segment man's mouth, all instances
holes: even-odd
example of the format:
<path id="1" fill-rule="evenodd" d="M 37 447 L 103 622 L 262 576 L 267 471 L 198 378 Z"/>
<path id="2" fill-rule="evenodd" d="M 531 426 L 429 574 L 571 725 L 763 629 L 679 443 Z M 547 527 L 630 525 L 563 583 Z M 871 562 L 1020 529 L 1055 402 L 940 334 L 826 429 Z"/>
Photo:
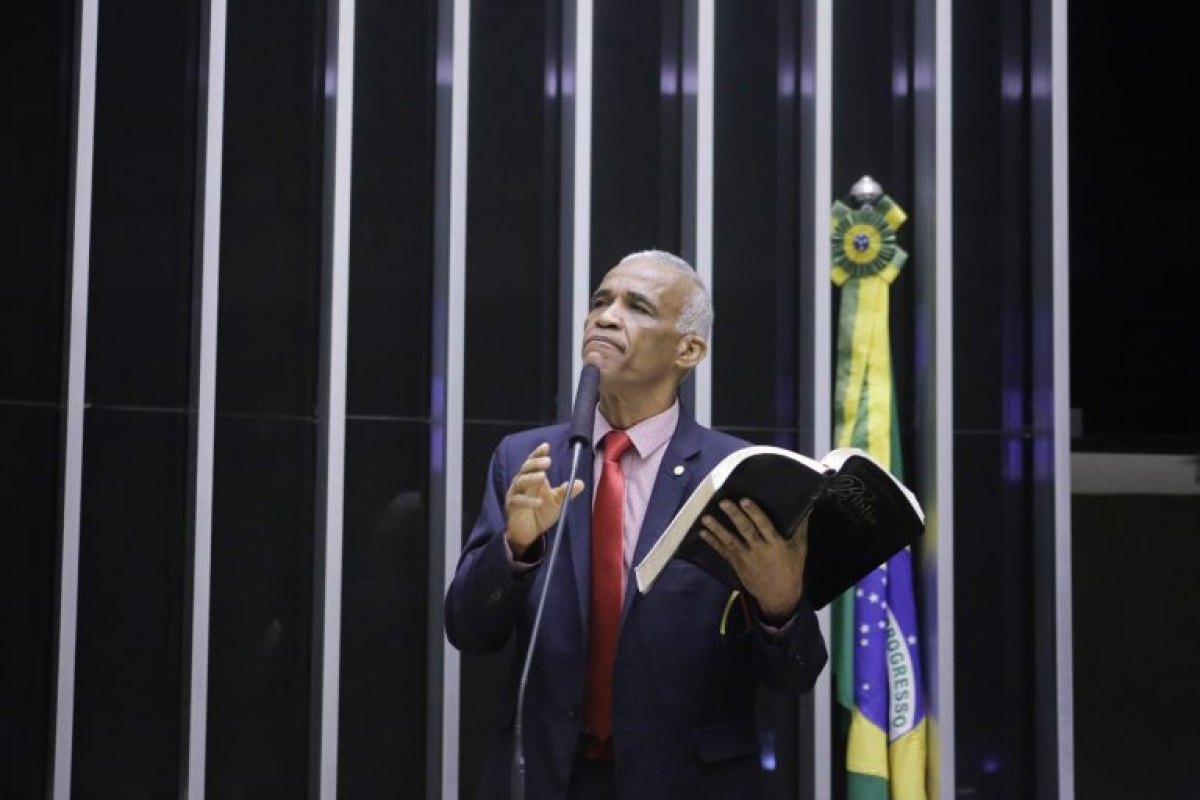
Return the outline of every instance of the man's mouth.
<path id="1" fill-rule="evenodd" d="M 608 346 L 623 352 L 623 348 L 616 340 L 606 337 L 593 335 L 586 338 L 584 344 L 585 349 L 589 346 L 598 344 Z"/>

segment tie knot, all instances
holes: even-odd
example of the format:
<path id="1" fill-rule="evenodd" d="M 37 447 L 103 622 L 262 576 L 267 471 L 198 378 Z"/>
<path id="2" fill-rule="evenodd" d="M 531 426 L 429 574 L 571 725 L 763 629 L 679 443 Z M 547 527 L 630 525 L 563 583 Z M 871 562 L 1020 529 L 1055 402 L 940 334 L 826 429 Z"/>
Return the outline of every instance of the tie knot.
<path id="1" fill-rule="evenodd" d="M 617 430 L 611 430 L 604 436 L 604 446 L 603 457 L 605 461 L 614 462 L 620 459 L 621 455 L 627 450 L 632 443 L 630 438 L 625 431 Z"/>

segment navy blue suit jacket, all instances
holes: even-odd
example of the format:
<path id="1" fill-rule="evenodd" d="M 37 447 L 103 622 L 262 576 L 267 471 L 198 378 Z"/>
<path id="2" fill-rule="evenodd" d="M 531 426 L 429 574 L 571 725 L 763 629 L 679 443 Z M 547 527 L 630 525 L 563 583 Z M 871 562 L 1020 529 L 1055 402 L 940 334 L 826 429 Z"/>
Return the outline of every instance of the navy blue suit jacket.
<path id="1" fill-rule="evenodd" d="M 811 689 L 828 656 L 812 607 L 803 598 L 795 621 L 782 637 L 770 637 L 735 607 L 724 635 L 720 631 L 731 590 L 692 564 L 672 560 L 647 595 L 639 595 L 631 570 L 628 576 L 613 682 L 613 722 L 616 781 L 620 798 L 751 798 L 758 793 L 760 756 L 754 722 L 758 685 L 791 694 Z M 509 793 L 514 721 L 520 676 L 543 583 L 550 573 L 551 582 L 526 687 L 523 729 L 527 800 L 564 797 L 581 732 L 590 594 L 590 511 L 592 504 L 592 453 L 583 451 L 577 473 L 586 490 L 568 504 L 563 542 L 552 570 L 548 569 L 555 528 L 548 531 L 545 554 L 538 568 L 518 576 L 511 567 L 503 538 L 505 493 L 523 461 L 541 441 L 551 443 L 551 485 L 567 481 L 571 463 L 567 425 L 557 425 L 506 436 L 493 454 L 481 512 L 462 554 L 446 598 L 445 619 L 448 641 L 465 653 L 495 652 L 516 634 L 515 658 L 500 702 L 480 790 L 481 798 L 506 798 Z M 632 564 L 640 562 L 700 480 L 727 454 L 748 443 L 701 426 L 682 412 L 655 483 Z"/>

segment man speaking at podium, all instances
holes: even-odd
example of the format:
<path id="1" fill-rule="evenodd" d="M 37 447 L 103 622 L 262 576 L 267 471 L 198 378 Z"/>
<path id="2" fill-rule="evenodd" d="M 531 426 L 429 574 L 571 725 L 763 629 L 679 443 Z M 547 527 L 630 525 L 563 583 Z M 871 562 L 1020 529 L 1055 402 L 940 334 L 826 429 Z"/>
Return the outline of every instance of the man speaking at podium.
<path id="1" fill-rule="evenodd" d="M 807 530 L 785 540 L 753 503 L 729 510 L 733 529 L 709 522 L 705 538 L 737 571 L 747 592 L 734 598 L 725 585 L 681 559 L 668 565 L 650 592 L 640 596 L 631 573 L 698 483 L 727 454 L 749 443 L 699 425 L 678 403 L 679 384 L 706 355 L 714 312 L 707 289 L 688 263 L 668 252 L 650 251 L 630 254 L 609 271 L 591 298 L 581 357 L 599 371 L 599 393 L 590 435 L 594 453 L 583 448 L 574 485 L 568 488 L 573 458 L 567 423 L 505 436 L 492 456 L 482 507 L 446 596 L 446 634 L 453 646 L 472 654 L 498 651 L 516 634 L 516 655 L 496 719 L 480 790 L 481 798 L 508 798 L 516 785 L 529 798 L 713 799 L 756 798 L 760 783 L 760 753 L 754 725 L 756 691 L 760 684 L 779 692 L 809 692 L 827 659 L 826 646 L 802 587 Z M 565 514 L 557 565 L 549 559 L 561 512 Z M 526 673 L 523 667 L 540 606 L 541 616 Z M 522 754 L 519 783 L 513 776 L 514 747 Z M 549 574 L 544 605 L 538 604 Z"/>

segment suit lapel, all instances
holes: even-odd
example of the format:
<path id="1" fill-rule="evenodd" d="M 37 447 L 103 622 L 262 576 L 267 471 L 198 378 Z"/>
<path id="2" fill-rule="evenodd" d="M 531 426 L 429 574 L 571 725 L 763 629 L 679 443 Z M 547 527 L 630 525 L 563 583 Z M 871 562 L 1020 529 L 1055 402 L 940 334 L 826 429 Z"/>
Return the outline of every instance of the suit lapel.
<path id="1" fill-rule="evenodd" d="M 695 461 L 700 451 L 700 428 L 691 416 L 681 413 L 677 425 L 660 465 L 627 578 L 622 615 L 622 625 L 639 595 L 633 569 L 646 555 L 666 528 L 686 498 L 688 493 L 701 476 L 695 474 Z"/>

